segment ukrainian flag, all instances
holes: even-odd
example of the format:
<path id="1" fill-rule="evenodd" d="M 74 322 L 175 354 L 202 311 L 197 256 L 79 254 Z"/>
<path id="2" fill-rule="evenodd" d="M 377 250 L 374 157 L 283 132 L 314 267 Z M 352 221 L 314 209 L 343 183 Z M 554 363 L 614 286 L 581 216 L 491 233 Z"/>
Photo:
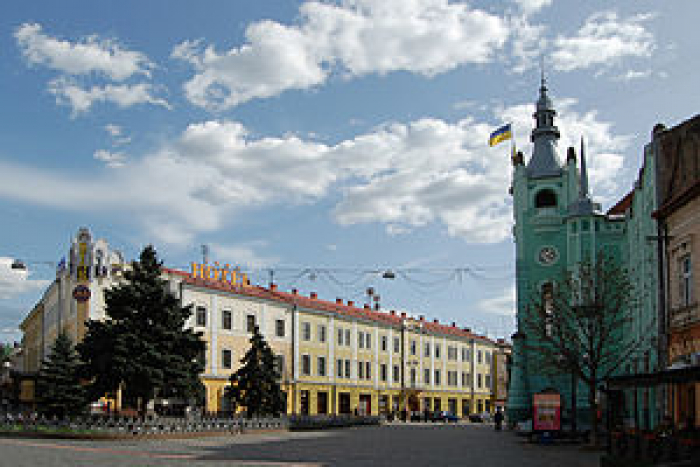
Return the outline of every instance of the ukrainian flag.
<path id="1" fill-rule="evenodd" d="M 511 124 L 506 124 L 495 131 L 490 135 L 489 142 L 489 146 L 494 146 L 501 142 L 512 138 Z"/>

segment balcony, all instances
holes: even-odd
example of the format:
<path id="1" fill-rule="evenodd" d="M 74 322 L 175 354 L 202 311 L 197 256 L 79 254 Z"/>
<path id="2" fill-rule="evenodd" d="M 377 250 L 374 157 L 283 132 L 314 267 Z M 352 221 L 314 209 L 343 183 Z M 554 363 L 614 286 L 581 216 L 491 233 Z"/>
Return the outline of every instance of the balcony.
<path id="1" fill-rule="evenodd" d="M 695 324 L 700 323 L 700 309 L 697 303 L 690 303 L 692 304 L 671 309 L 669 319 L 671 329 L 683 328 Z"/>

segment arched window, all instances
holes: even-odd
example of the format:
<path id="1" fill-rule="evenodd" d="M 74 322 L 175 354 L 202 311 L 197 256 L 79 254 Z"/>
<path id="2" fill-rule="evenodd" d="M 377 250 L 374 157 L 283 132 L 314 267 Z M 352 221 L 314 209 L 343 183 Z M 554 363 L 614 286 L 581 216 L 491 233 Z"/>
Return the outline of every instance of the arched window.
<path id="1" fill-rule="evenodd" d="M 535 207 L 537 208 L 556 207 L 557 203 L 556 194 L 550 189 L 543 189 L 536 194 L 535 201 Z"/>

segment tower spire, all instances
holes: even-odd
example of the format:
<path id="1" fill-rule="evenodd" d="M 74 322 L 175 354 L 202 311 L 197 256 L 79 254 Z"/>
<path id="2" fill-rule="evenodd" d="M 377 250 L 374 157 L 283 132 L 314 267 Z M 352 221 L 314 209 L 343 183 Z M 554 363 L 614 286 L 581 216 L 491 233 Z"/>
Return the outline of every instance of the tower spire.
<path id="1" fill-rule="evenodd" d="M 541 73 L 541 83 L 539 91 L 539 97 L 536 104 L 536 110 L 533 116 L 535 120 L 535 127 L 532 132 L 531 136 L 531 140 L 534 144 L 533 154 L 528 164 L 528 175 L 532 178 L 541 178 L 561 175 L 561 167 L 556 152 L 556 145 L 560 135 L 559 131 L 554 122 L 556 112 L 550 99 L 547 93 L 546 78 L 544 74 L 544 66 L 542 66 Z"/>
<path id="2" fill-rule="evenodd" d="M 582 135 L 581 139 L 580 160 L 581 161 L 580 176 L 579 197 L 581 200 L 588 199 L 589 197 L 587 168 L 585 154 L 584 139 Z"/>

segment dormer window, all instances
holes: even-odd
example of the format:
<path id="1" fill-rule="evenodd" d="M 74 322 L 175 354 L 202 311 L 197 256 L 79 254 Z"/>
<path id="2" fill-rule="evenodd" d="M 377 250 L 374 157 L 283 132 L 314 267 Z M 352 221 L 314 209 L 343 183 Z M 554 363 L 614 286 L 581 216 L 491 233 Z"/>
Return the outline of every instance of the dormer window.
<path id="1" fill-rule="evenodd" d="M 556 207 L 557 203 L 556 195 L 553 190 L 549 189 L 543 189 L 536 194 L 535 201 L 535 207 L 539 209 L 540 208 L 549 208 Z"/>

